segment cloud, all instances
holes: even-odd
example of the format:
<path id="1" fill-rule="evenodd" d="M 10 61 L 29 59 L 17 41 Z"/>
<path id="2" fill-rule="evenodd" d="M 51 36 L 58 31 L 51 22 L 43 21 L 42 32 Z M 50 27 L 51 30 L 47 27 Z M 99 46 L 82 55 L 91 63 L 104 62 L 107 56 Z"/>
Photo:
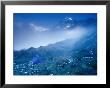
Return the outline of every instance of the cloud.
<path id="1" fill-rule="evenodd" d="M 87 32 L 88 31 L 84 28 L 76 27 L 78 28 L 76 28 L 73 30 L 69 30 L 65 31 L 66 38 L 68 39 L 73 38 L 74 39 L 78 39 L 85 35 Z"/>
<path id="2" fill-rule="evenodd" d="M 36 25 L 32 23 L 30 23 L 30 27 L 34 30 L 38 32 L 42 32 L 47 31 L 50 29 L 40 26 Z"/>

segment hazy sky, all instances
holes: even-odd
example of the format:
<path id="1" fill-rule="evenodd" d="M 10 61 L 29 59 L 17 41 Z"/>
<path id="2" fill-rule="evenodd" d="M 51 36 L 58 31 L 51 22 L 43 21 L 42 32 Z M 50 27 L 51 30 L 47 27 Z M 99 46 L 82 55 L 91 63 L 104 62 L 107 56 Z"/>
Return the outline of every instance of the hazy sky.
<path id="1" fill-rule="evenodd" d="M 15 50 L 26 49 L 31 47 L 35 47 L 36 48 L 40 46 L 45 46 L 49 44 L 52 44 L 57 42 L 62 41 L 66 39 L 72 38 L 76 39 L 79 38 L 85 34 L 86 32 L 85 28 L 83 28 L 79 26 L 76 27 L 71 30 L 68 30 L 71 25 L 70 25 L 71 23 L 74 24 L 74 20 L 78 21 L 82 20 L 86 20 L 87 19 L 92 18 L 96 19 L 97 18 L 97 14 L 93 13 L 91 14 L 90 12 L 89 14 L 85 13 L 86 14 L 82 13 L 83 14 L 79 13 L 23 13 L 15 13 L 13 17 L 14 17 L 14 48 Z M 63 24 L 63 22 L 63 20 L 65 24 L 64 25 Z M 65 25 L 65 27 L 63 27 L 61 26 L 63 25 L 64 26 Z"/>

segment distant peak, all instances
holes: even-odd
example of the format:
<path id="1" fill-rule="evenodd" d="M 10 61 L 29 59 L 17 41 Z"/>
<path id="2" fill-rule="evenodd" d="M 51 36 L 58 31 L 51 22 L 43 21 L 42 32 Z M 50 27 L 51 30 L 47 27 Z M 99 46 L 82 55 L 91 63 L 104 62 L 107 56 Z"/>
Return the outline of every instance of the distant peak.
<path id="1" fill-rule="evenodd" d="M 72 17 L 66 17 L 63 19 L 68 20 L 73 20 Z"/>
<path id="2" fill-rule="evenodd" d="M 36 49 L 34 47 L 30 47 L 29 50 Z"/>

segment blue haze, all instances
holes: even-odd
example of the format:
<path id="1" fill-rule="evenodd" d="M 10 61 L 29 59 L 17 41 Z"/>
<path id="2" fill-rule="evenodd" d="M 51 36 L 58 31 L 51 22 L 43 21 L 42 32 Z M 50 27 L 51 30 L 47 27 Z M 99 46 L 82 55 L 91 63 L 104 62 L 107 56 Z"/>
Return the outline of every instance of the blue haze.
<path id="1" fill-rule="evenodd" d="M 97 75 L 97 14 L 95 13 L 15 13 L 13 17 L 14 17 L 14 45 L 14 63 L 13 74 L 16 75 Z"/>

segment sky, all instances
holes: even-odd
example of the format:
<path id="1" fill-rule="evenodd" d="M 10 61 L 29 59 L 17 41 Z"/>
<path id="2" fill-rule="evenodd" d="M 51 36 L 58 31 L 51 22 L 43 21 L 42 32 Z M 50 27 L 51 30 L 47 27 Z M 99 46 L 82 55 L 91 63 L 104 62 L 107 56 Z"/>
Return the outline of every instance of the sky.
<path id="1" fill-rule="evenodd" d="M 72 26 L 77 23 L 73 21 L 75 21 L 79 22 L 83 20 L 83 21 L 87 21 L 87 19 L 94 18 L 92 19 L 97 19 L 97 14 L 93 13 L 14 13 L 13 17 L 14 19 L 13 27 L 14 33 L 13 32 L 14 38 L 14 50 L 28 49 L 28 48 L 32 47 L 37 48 L 41 46 L 46 46 L 50 44 L 54 44 L 54 43 L 62 41 L 67 39 L 74 38 L 72 39 L 77 39 L 83 36 L 87 31 L 85 27 L 82 27 L 79 25 L 75 27 Z M 91 21 L 86 22 L 87 23 Z M 92 24 L 91 22 L 90 24 Z"/>

